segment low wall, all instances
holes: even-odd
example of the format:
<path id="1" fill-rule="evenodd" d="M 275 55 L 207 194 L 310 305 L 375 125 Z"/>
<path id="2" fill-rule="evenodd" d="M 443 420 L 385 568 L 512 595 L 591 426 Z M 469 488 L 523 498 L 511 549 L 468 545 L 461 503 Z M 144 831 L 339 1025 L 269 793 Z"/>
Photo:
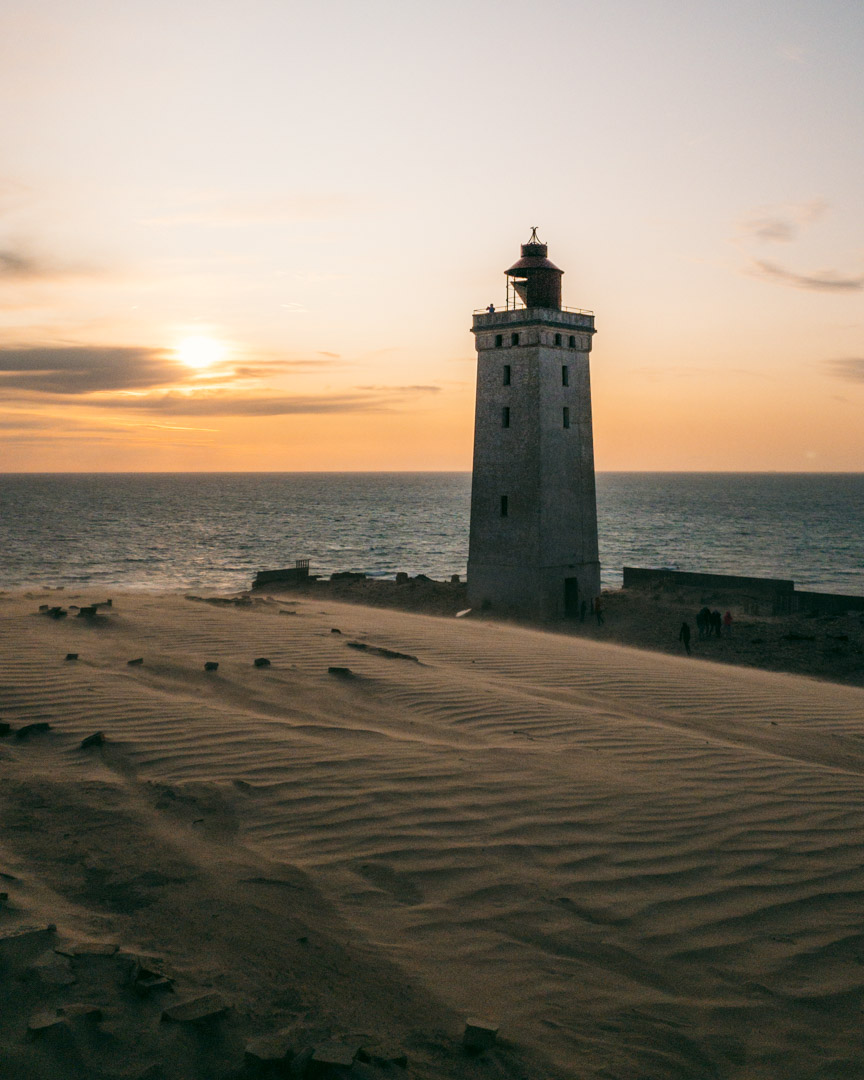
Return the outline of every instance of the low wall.
<path id="1" fill-rule="evenodd" d="M 796 591 L 792 580 L 642 568 L 623 567 L 623 588 L 698 589 L 733 594 L 740 597 L 751 614 L 760 614 L 760 608 L 770 608 L 770 614 L 779 615 L 800 612 L 816 614 L 839 614 L 847 611 L 864 610 L 864 598 L 830 593 Z"/>

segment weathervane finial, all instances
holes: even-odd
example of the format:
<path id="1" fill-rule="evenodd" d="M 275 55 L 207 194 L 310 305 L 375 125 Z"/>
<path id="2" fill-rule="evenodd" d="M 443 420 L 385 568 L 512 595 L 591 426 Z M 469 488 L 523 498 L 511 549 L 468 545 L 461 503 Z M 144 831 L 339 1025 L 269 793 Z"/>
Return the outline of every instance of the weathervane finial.
<path id="1" fill-rule="evenodd" d="M 537 226 L 531 226 L 531 235 L 528 242 L 529 244 L 538 243 L 536 244 L 542 243 L 537 235 Z"/>

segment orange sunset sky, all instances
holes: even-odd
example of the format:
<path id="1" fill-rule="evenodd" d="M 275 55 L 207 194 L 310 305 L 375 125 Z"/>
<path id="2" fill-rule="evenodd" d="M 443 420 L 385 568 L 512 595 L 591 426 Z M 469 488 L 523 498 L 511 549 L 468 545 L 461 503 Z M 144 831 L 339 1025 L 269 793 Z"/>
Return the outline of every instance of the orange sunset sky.
<path id="1" fill-rule="evenodd" d="M 706 0 L 440 1 L 250 0 L 246 2 L 7 0 L 0 15 L 0 144 L 4 149 L 0 186 L 0 470 L 9 471 L 321 470 L 470 469 L 475 375 L 471 312 L 504 299 L 504 274 L 534 224 L 564 271 L 564 302 L 596 313 L 592 371 L 597 469 L 861 471 L 864 465 L 864 15 L 860 0 Z"/>

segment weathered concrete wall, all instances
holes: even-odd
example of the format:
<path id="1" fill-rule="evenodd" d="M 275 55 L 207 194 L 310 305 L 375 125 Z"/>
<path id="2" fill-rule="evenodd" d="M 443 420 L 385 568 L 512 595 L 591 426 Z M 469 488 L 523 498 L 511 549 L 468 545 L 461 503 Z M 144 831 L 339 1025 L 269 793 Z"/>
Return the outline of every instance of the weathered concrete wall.
<path id="1" fill-rule="evenodd" d="M 472 606 L 540 618 L 564 616 L 566 578 L 577 579 L 579 597 L 589 603 L 600 591 L 589 365 L 593 317 L 541 308 L 476 315 L 474 328 L 478 353 L 478 366 L 467 596 Z M 501 497 L 507 495 L 508 515 L 501 515 Z M 503 409 L 509 409 L 509 427 L 502 426 Z M 569 409 L 569 426 L 564 427 L 564 409 Z M 518 344 L 512 344 L 512 334 L 519 333 Z M 505 366 L 509 368 L 509 384 L 505 380 Z M 567 367 L 566 385 L 561 371 Z"/>
<path id="2" fill-rule="evenodd" d="M 821 614 L 839 614 L 849 611 L 864 610 L 864 597 L 838 594 L 794 590 L 794 580 L 764 578 L 643 568 L 623 567 L 623 588 L 692 588 L 733 594 L 767 604 L 776 615 L 806 612 Z"/>

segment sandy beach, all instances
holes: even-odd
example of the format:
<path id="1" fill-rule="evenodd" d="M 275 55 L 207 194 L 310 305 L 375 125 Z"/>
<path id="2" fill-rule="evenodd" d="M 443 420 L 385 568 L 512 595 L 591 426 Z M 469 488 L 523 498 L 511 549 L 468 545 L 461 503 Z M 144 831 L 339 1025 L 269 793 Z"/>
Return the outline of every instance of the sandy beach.
<path id="1" fill-rule="evenodd" d="M 171 595 L 117 595 L 91 619 L 74 609 L 106 598 L 67 590 L 0 595 L 0 776 L 0 1076 L 4 1080 L 135 1077 L 156 1079 L 337 1075 L 326 1063 L 334 1045 L 355 1060 L 340 1075 L 497 1078 L 827 1080 L 863 1076 L 864 690 L 809 678 L 638 650 L 622 644 L 487 622 L 358 606 L 315 597 L 212 603 Z M 497 1043 L 479 1054 L 465 1053 L 461 1036 L 468 1016 L 499 1027 Z M 40 605 L 64 605 L 64 619 L 38 613 Z M 278 1034 L 269 1051 L 255 1037 Z"/>

